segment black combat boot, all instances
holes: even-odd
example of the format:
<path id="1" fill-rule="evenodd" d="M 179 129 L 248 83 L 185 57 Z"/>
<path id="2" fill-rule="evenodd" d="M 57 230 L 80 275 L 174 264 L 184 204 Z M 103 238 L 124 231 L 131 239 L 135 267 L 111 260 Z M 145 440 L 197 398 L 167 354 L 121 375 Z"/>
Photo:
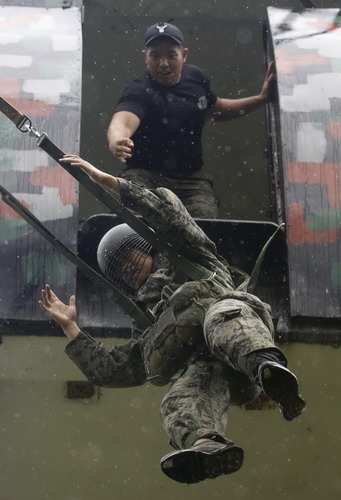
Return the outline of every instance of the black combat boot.
<path id="1" fill-rule="evenodd" d="M 160 463 L 162 471 L 170 478 L 178 482 L 192 484 L 209 478 L 212 479 L 221 475 L 233 473 L 240 469 L 243 461 L 243 450 L 230 442 L 221 443 L 211 440 L 199 443 L 190 448 L 169 453 L 162 458 Z"/>
<path id="2" fill-rule="evenodd" d="M 286 362 L 284 356 L 282 357 L 280 353 L 275 350 L 265 350 L 255 355 L 255 379 L 261 386 L 265 394 L 277 403 L 285 419 L 291 421 L 296 417 L 300 415 L 305 408 L 306 402 L 300 394 L 298 388 L 298 382 L 296 376 L 286 368 Z"/>

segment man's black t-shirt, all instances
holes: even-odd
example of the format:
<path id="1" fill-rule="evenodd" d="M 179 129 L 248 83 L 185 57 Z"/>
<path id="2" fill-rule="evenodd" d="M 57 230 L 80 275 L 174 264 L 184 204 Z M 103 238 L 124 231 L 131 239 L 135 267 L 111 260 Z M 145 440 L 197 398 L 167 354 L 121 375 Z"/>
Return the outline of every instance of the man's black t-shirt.
<path id="1" fill-rule="evenodd" d="M 129 111 L 138 116 L 141 122 L 139 128 L 132 137 L 134 144 L 133 155 L 131 159 L 127 160 L 127 166 L 162 170 L 170 174 L 173 172 L 186 174 L 199 170 L 203 163 L 201 138 L 202 130 L 208 108 L 214 106 L 217 96 L 210 88 L 210 81 L 201 69 L 193 65 L 184 64 L 180 81 L 177 85 L 167 87 L 157 83 L 146 70 L 142 77 L 138 78 L 125 90 L 114 111 Z"/>

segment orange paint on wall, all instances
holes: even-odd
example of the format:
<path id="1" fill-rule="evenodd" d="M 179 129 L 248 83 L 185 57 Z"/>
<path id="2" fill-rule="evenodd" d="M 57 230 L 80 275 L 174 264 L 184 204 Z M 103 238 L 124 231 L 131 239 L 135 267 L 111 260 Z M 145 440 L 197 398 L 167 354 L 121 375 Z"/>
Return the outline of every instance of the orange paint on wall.
<path id="1" fill-rule="evenodd" d="M 30 100 L 18 98 L 8 99 L 8 100 L 18 111 L 31 117 L 37 116 L 42 117 L 50 116 L 54 111 L 54 107 L 48 104 L 43 101 L 37 100 Z"/>
<path id="2" fill-rule="evenodd" d="M 76 180 L 66 171 L 61 167 L 51 167 L 39 166 L 30 174 L 29 182 L 33 185 L 38 186 L 55 187 L 59 189 L 60 198 L 63 205 L 68 205 L 77 202 L 76 189 Z"/>
<path id="3" fill-rule="evenodd" d="M 9 219 L 22 219 L 22 217 L 18 214 L 8 205 L 2 200 L 0 200 L 0 218 Z M 27 209 L 32 210 L 32 205 L 22 200 L 19 200 Z"/>
<path id="4" fill-rule="evenodd" d="M 17 28 L 21 26 L 24 28 L 22 29 L 27 29 L 27 25 L 31 24 L 35 24 L 39 22 L 41 20 L 41 16 L 32 15 L 26 14 L 28 15 L 19 15 L 13 16 L 13 15 L 7 18 L 2 18 L 0 21 L 0 29 L 3 33 L 7 28 L 11 29 L 15 27 Z"/>
<path id="5" fill-rule="evenodd" d="M 327 59 L 318 55 L 314 53 L 308 53 L 304 54 L 292 53 L 287 52 L 281 49 L 275 50 L 277 74 L 293 74 L 295 70 L 295 66 L 301 66 L 308 67 L 306 66 L 327 65 Z"/>
<path id="6" fill-rule="evenodd" d="M 309 26 L 316 28 L 321 32 L 330 32 L 336 30 L 340 30 L 335 34 L 341 34 L 341 32 L 340 25 L 335 23 L 319 21 L 315 20 L 316 21 L 311 21 L 306 23 L 308 27 Z"/>
<path id="7" fill-rule="evenodd" d="M 19 96 L 20 95 L 21 87 L 20 82 L 15 78 L 1 78 L 0 76 L 0 93 L 2 97 L 7 98 L 15 98 Z"/>
<path id="8" fill-rule="evenodd" d="M 317 163 L 293 162 L 287 165 L 286 177 L 288 182 L 302 184 L 326 184 L 327 195 L 330 206 L 338 208 L 341 208 L 341 164 L 331 163 Z"/>
<path id="9" fill-rule="evenodd" d="M 329 133 L 333 139 L 341 139 L 341 122 L 331 122 L 328 127 Z"/>
<path id="10" fill-rule="evenodd" d="M 339 230 L 330 230 L 318 232 L 314 232 L 310 230 L 305 220 L 302 205 L 298 203 L 290 203 L 288 206 L 288 238 L 290 243 L 298 245 L 308 243 L 316 244 L 320 245 L 333 243 L 338 240 L 340 232 Z"/>

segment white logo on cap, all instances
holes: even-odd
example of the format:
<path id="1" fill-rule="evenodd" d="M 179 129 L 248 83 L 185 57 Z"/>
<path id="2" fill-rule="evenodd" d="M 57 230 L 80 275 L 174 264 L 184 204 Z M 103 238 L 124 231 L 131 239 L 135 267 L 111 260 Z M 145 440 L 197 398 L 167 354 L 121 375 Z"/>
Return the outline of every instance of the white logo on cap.
<path id="1" fill-rule="evenodd" d="M 166 24 L 162 25 L 158 25 L 156 26 L 159 31 L 159 33 L 164 33 L 165 29 L 168 25 Z"/>

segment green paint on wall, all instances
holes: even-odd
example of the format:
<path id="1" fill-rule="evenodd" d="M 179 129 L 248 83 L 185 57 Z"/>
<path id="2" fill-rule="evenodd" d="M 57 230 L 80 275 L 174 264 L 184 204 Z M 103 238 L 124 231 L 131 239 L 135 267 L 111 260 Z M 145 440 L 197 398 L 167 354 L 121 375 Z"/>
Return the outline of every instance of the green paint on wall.
<path id="1" fill-rule="evenodd" d="M 13 123 L 7 118 L 4 114 L 0 113 L 0 131 L 1 147 L 2 147 L 6 146 L 7 148 L 6 144 L 8 140 L 12 134 L 12 127 L 14 127 Z"/>
<path id="2" fill-rule="evenodd" d="M 29 232 L 28 227 L 26 222 L 20 219 L 11 219 L 5 218 L 7 219 L 0 219 L 0 243 L 4 243 L 18 239 L 22 237 Z"/>
<path id="3" fill-rule="evenodd" d="M 4 114 L 0 113 L 0 148 L 13 149 L 18 149 L 18 137 L 19 132 L 14 125 Z"/>
<path id="4" fill-rule="evenodd" d="M 70 281 L 70 276 L 74 276 L 75 270 L 74 265 L 69 262 L 61 255 L 54 252 L 54 249 L 48 249 L 42 258 L 42 253 L 32 252 L 24 257 L 21 262 L 22 264 L 22 272 L 26 280 L 26 284 L 35 288 L 41 286 L 45 283 L 53 284 L 54 287 L 59 286 L 65 286 L 65 283 Z"/>
<path id="5" fill-rule="evenodd" d="M 328 127 L 329 123 L 334 121 L 338 121 L 338 113 L 335 113 L 335 110 L 331 111 L 327 110 L 319 110 L 318 112 L 318 116 L 319 122 L 314 123 L 314 127 L 320 130 L 326 130 L 326 127 Z"/>
<path id="6" fill-rule="evenodd" d="M 341 209 L 330 209 L 327 211 L 322 211 L 319 213 L 311 213 L 306 215 L 306 221 L 308 226 L 311 231 L 315 232 L 319 232 L 329 230 L 336 230 L 341 228 Z"/>
<path id="7" fill-rule="evenodd" d="M 324 123 L 318 122 L 314 123 L 313 126 L 316 130 L 323 131 L 327 130 L 326 129 L 326 124 L 330 123 L 329 122 L 329 119 L 328 121 Z"/>
<path id="8" fill-rule="evenodd" d="M 341 263 L 333 263 L 331 269 L 331 279 L 333 284 L 338 286 L 341 287 Z"/>
<path id="9" fill-rule="evenodd" d="M 330 115 L 330 122 L 336 122 L 340 121 L 341 117 L 341 108 L 336 108 L 338 109 L 334 109 L 332 113 Z M 334 59 L 332 61 L 332 65 L 335 73 L 341 73 L 341 59 Z M 336 70 L 337 68 L 337 72 Z"/>
<path id="10" fill-rule="evenodd" d="M 14 169 L 14 164 L 13 159 L 12 159 L 9 157 L 2 154 L 0 158 L 0 171 L 8 171 Z"/>
<path id="11" fill-rule="evenodd" d="M 332 68 L 334 73 L 341 73 L 341 59 L 339 58 L 334 58 L 330 61 L 332 61 Z M 340 119 L 340 114 L 339 117 Z"/>

